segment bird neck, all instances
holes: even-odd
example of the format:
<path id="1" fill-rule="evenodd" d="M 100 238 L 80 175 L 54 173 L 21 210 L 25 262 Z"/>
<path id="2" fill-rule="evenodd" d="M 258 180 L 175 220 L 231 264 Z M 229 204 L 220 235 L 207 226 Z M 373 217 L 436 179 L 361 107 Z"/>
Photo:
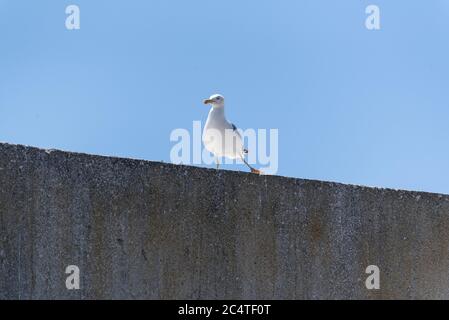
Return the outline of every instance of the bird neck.
<path id="1" fill-rule="evenodd" d="M 215 117 L 225 118 L 224 106 L 219 106 L 221 107 L 213 107 L 209 113 Z"/>

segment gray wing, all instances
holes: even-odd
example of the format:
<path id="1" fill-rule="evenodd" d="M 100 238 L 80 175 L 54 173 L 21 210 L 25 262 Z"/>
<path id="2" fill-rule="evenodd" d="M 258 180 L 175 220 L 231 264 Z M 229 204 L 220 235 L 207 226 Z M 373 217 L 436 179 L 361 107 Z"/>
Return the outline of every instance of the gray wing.
<path id="1" fill-rule="evenodd" d="M 238 130 L 237 131 L 237 127 L 232 123 L 231 124 L 232 128 L 235 133 L 241 138 L 242 138 Z"/>

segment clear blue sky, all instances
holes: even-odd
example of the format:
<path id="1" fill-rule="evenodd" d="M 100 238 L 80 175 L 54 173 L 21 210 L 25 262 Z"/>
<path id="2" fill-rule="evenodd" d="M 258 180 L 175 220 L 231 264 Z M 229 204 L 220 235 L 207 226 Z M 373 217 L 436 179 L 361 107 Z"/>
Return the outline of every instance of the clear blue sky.
<path id="1" fill-rule="evenodd" d="M 174 128 L 191 128 L 193 119 L 205 121 L 208 110 L 200 101 L 213 93 L 221 93 L 227 98 L 227 117 L 241 128 L 279 128 L 279 175 L 366 185 L 449 193 L 449 0 L 394 1 L 388 0 L 309 0 L 253 1 L 93 0 L 0 0 L 0 141 L 98 154 L 168 161 L 172 143 L 168 137 Z M 65 29 L 65 6 L 76 3 L 81 8 L 81 30 L 69 31 Z M 381 11 L 381 31 L 370 31 L 365 28 L 365 6 L 377 4 Z M 245 169 L 239 166 L 226 166 L 225 169 Z"/>

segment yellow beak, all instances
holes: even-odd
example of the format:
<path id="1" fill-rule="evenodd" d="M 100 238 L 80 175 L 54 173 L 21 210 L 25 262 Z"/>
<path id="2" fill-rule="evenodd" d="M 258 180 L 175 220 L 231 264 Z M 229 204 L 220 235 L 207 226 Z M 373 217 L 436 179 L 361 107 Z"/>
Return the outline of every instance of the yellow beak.
<path id="1" fill-rule="evenodd" d="M 214 101 L 210 99 L 206 99 L 202 102 L 205 104 L 209 104 L 213 102 Z"/>

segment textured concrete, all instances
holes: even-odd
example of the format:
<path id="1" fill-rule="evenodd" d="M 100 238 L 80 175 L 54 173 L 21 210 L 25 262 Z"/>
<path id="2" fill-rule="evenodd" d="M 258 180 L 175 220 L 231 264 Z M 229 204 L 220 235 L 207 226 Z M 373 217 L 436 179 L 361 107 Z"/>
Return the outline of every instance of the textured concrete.
<path id="1" fill-rule="evenodd" d="M 152 162 L 44 150 L 16 145 L 0 144 L 0 299 L 77 298 L 213 299 L 218 298 L 270 299 L 401 298 L 449 298 L 449 196 L 418 192 L 397 191 L 298 179 L 205 169 Z M 381 273 L 381 289 L 368 291 L 365 287 L 365 268 L 372 263 L 380 267 Z M 73 264 L 79 266 L 81 273 L 81 289 L 68 291 L 65 286 L 65 267 Z"/>

